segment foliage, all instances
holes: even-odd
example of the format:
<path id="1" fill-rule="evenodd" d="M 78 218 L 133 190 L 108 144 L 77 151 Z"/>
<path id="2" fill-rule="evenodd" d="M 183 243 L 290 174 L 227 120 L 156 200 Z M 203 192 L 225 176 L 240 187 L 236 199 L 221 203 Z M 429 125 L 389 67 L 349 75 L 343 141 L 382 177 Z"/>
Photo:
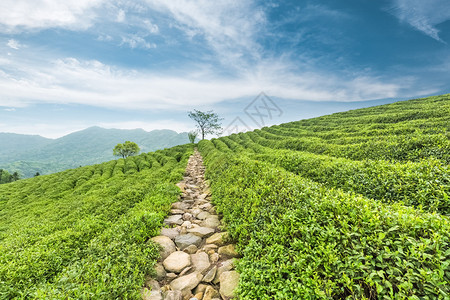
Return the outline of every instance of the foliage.
<path id="1" fill-rule="evenodd" d="M 243 256 L 238 265 L 240 273 L 239 299 L 450 299 L 450 172 L 449 168 L 450 156 L 450 94 L 341 113 L 279 125 L 198 143 L 206 164 L 207 178 L 211 183 L 212 199 Z"/>
<path id="2" fill-rule="evenodd" d="M 204 112 L 194 109 L 194 111 L 189 111 L 188 116 L 196 122 L 196 125 L 201 134 L 203 140 L 206 134 L 217 134 L 222 132 L 221 122 L 222 118 L 219 118 L 218 114 L 213 112 L 212 110 Z"/>
<path id="3" fill-rule="evenodd" d="M 444 298 L 450 296 L 450 233 L 450 223 L 448 219 L 437 214 L 431 214 L 397 204 L 389 205 L 337 189 L 331 189 L 267 163 L 255 161 L 237 153 L 218 150 L 211 141 L 202 141 L 199 145 L 207 164 L 207 176 L 210 181 L 214 203 L 221 214 L 233 239 L 237 241 L 240 252 L 244 255 L 238 266 L 241 277 L 239 289 L 240 299 L 377 299 L 388 298 L 392 299 Z"/>
<path id="4" fill-rule="evenodd" d="M 190 143 L 195 143 L 196 137 L 197 139 L 198 132 L 196 131 L 190 131 L 188 134 L 188 136 Z"/>
<path id="5" fill-rule="evenodd" d="M 130 156 L 133 156 L 139 153 L 140 152 L 140 148 L 139 147 L 136 143 L 128 141 L 124 142 L 126 143 L 121 144 L 117 144 L 113 150 L 113 155 L 118 156 L 122 156 L 122 158 L 126 158 Z"/>
<path id="6" fill-rule="evenodd" d="M 11 174 L 7 171 L 2 169 L 0 169 L 0 184 L 8 183 L 16 181 L 20 179 L 20 174 L 19 176 L 18 172 L 13 172 L 13 174 Z"/>
<path id="7" fill-rule="evenodd" d="M 128 140 L 136 142 L 141 148 L 141 152 L 148 152 L 171 147 L 186 143 L 187 137 L 187 133 L 180 133 L 170 130 L 155 130 L 148 132 L 141 129 L 130 130 L 110 129 L 106 129 L 98 127 L 92 127 L 81 131 L 72 133 L 63 137 L 55 139 L 48 139 L 37 136 L 10 134 L 0 134 L 0 168 L 11 172 L 16 171 L 25 178 L 29 178 L 34 176 L 38 172 L 43 175 L 62 171 L 68 169 L 109 161 L 115 159 L 111 150 L 118 144 Z"/>
<path id="8" fill-rule="evenodd" d="M 192 146 L 186 145 L 91 166 L 77 168 L 54 174 L 35 177 L 0 186 L 0 299 L 137 299 L 146 275 L 151 273 L 158 254 L 156 245 L 148 241 L 151 237 L 157 235 L 172 202 L 176 201 L 179 190 L 174 184 L 181 180 L 188 157 L 192 152 Z"/>

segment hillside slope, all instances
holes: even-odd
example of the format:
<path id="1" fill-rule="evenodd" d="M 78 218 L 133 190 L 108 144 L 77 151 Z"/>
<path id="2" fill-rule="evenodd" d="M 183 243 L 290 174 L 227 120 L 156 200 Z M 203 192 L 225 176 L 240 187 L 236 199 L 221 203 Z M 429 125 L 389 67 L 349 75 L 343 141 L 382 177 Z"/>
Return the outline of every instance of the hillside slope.
<path id="1" fill-rule="evenodd" d="M 172 147 L 177 145 L 184 144 L 188 141 L 187 133 L 179 133 L 169 130 L 156 130 L 149 132 L 139 129 L 132 130 L 110 129 L 106 129 L 98 127 L 93 127 L 70 134 L 54 140 L 50 139 L 46 139 L 39 136 L 33 136 L 9 134 L 0 134 L 0 143 L 7 145 L 0 150 L 0 168 L 6 169 L 10 172 L 18 171 L 25 177 L 32 177 L 37 171 L 41 174 L 47 174 L 71 168 L 103 162 L 113 159 L 112 150 L 116 144 L 129 140 L 137 143 L 141 148 L 142 152 L 154 151 L 160 149 Z"/>
<path id="2" fill-rule="evenodd" d="M 148 240 L 159 232 L 163 219 L 181 191 L 174 185 L 182 178 L 187 160 L 193 149 L 189 144 L 124 159 L 120 159 L 101 164 L 77 168 L 58 173 L 18 181 L 0 186 L 0 299 L 137 299 L 146 275 L 150 273 L 159 252 L 157 246 Z"/>
<path id="3" fill-rule="evenodd" d="M 450 94 L 335 114 L 200 142 L 199 149 L 205 158 L 208 179 L 211 183 L 212 200 L 225 222 L 243 257 L 236 268 L 241 274 L 239 286 L 239 299 L 448 299 L 450 295 L 450 134 Z"/>

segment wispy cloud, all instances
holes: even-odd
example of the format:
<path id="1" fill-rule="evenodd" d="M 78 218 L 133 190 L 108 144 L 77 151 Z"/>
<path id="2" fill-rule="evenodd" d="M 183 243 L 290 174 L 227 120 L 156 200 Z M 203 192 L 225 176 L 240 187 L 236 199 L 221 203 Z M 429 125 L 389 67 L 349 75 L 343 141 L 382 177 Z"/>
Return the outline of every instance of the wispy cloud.
<path id="1" fill-rule="evenodd" d="M 439 37 L 439 31 L 436 27 L 436 25 L 440 24 L 450 19 L 450 6 L 448 0 L 392 0 L 392 5 L 388 10 L 400 20 L 407 23 L 416 29 L 436 40 L 441 42 L 445 42 Z"/>
<path id="2" fill-rule="evenodd" d="M 150 49 L 155 48 L 157 47 L 155 43 L 151 43 L 146 41 L 145 38 L 134 34 L 135 35 L 131 35 L 123 36 L 122 39 L 121 45 L 126 45 L 133 49 L 137 48 Z"/>
<path id="3" fill-rule="evenodd" d="M 30 30 L 55 27 L 86 29 L 92 24 L 92 20 L 97 16 L 93 9 L 102 4 L 105 0 L 67 0 L 63 1 L 53 0 L 37 0 L 33 1 L 21 0 L 2 0 L 0 4 L 0 31 L 9 32 L 15 32 L 19 30 Z"/>
<path id="4" fill-rule="evenodd" d="M 22 46 L 17 40 L 11 39 L 9 41 L 8 39 L 7 46 L 9 47 L 16 50 L 20 49 Z"/>

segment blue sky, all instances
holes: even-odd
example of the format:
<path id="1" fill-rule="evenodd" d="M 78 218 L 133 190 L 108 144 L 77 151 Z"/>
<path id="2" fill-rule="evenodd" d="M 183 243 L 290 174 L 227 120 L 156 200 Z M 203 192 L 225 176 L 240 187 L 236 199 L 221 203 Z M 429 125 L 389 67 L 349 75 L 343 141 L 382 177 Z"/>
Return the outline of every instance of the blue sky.
<path id="1" fill-rule="evenodd" d="M 282 112 L 266 119 L 265 126 L 329 113 L 401 100 L 450 92 L 450 3 L 446 0 L 395 0 L 237 1 L 87 0 L 2 0 L 0 4 L 0 132 L 13 132 L 56 137 L 94 125 L 111 128 L 173 129 L 186 132 L 194 127 L 186 111 L 213 109 L 225 118 L 224 127 L 238 117 L 250 128 L 258 127 L 243 110 L 263 91 Z"/>

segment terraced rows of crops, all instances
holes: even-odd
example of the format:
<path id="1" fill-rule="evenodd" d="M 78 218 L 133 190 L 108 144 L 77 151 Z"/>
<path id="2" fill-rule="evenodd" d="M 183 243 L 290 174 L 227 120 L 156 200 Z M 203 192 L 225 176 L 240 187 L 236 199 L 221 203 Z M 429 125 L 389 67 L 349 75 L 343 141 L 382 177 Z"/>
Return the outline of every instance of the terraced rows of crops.
<path id="1" fill-rule="evenodd" d="M 186 145 L 128 158 L 19 181 L 9 184 L 0 185 L 0 299 L 137 299 L 146 274 L 152 273 L 153 263 L 159 255 L 155 245 L 147 242 L 150 237 L 157 235 L 162 225 L 162 221 L 179 194 L 179 190 L 175 185 L 182 177 L 188 158 L 194 147 Z"/>
<path id="2" fill-rule="evenodd" d="M 407 299 L 447 299 L 450 295 L 450 132 L 450 95 L 443 95 L 331 115 L 200 142 L 199 148 L 205 158 L 208 179 L 211 183 L 214 204 L 223 216 L 231 235 L 237 242 L 243 257 L 238 266 L 241 276 L 239 291 L 241 299 Z"/>

